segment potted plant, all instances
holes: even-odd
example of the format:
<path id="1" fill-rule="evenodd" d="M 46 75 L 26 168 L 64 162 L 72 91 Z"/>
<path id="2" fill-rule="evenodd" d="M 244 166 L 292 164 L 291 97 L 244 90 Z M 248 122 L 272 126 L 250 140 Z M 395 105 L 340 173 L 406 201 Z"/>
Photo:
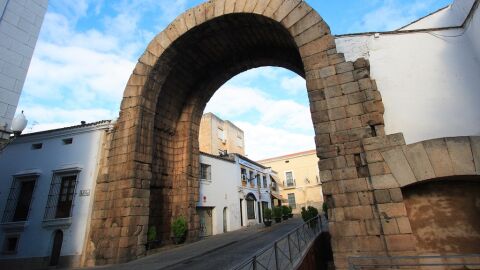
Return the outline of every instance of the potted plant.
<path id="1" fill-rule="evenodd" d="M 266 227 L 270 227 L 272 223 L 272 210 L 269 208 L 264 208 L 263 212 L 264 222 L 264 223 Z"/>
<path id="2" fill-rule="evenodd" d="M 284 205 L 282 207 L 282 214 L 283 220 L 287 220 L 289 216 L 289 207 Z"/>
<path id="3" fill-rule="evenodd" d="M 309 206 L 308 207 L 308 208 L 302 207 L 301 214 L 302 217 L 305 222 L 306 222 L 314 218 L 318 216 L 318 211 L 315 207 Z M 311 221 L 310 221 L 309 226 L 312 228 L 316 226 L 317 222 L 317 220 L 313 220 Z"/>
<path id="4" fill-rule="evenodd" d="M 277 206 L 273 208 L 273 216 L 276 222 L 276 223 L 280 223 L 282 219 L 282 208 L 278 206 Z"/>
<path id="5" fill-rule="evenodd" d="M 147 233 L 147 240 L 146 249 L 149 250 L 157 247 L 157 244 L 161 241 L 157 239 L 157 234 L 156 227 L 154 226 L 150 226 Z"/>
<path id="6" fill-rule="evenodd" d="M 292 212 L 293 210 L 291 206 L 287 207 L 289 208 L 289 218 L 293 218 L 293 213 Z"/>
<path id="7" fill-rule="evenodd" d="M 185 218 L 181 216 L 180 216 L 173 221 L 172 226 L 173 233 L 173 237 L 172 237 L 175 244 L 179 244 L 184 243 L 187 230 L 187 223 Z"/>
<path id="8" fill-rule="evenodd" d="M 324 213 L 326 219 L 328 220 L 328 204 L 325 202 L 323 202 L 322 209 Z"/>

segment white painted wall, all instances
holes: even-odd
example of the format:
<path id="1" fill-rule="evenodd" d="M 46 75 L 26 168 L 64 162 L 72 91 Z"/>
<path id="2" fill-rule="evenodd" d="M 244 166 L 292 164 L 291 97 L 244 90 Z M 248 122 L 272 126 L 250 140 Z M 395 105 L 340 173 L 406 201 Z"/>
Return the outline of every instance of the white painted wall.
<path id="1" fill-rule="evenodd" d="M 385 129 L 388 134 L 403 132 L 407 144 L 439 137 L 475 135 L 480 135 L 480 78 L 479 44 L 480 40 L 478 10 L 468 29 L 464 29 L 430 32 L 383 35 L 375 39 L 373 35 L 338 37 L 336 41 L 338 51 L 344 53 L 347 61 L 353 61 L 361 56 L 370 60 L 371 66 L 371 76 L 375 80 L 381 93 L 385 107 Z"/>
<path id="2" fill-rule="evenodd" d="M 227 228 L 229 232 L 240 228 L 240 209 L 238 195 L 238 179 L 236 171 L 236 163 L 200 154 L 200 163 L 211 165 L 211 181 L 200 181 L 199 198 L 198 207 L 214 207 L 212 214 L 212 234 L 218 234 L 223 233 L 223 211 L 224 207 L 227 207 Z"/>
<path id="3" fill-rule="evenodd" d="M 271 206 L 269 189 L 270 190 L 271 181 L 268 175 L 269 170 L 262 168 L 242 159 L 238 155 L 232 154 L 234 161 L 229 161 L 224 159 L 212 157 L 204 154 L 200 154 L 200 163 L 211 165 L 211 181 L 207 181 L 201 180 L 200 182 L 198 207 L 213 207 L 212 216 L 212 235 L 223 233 L 223 209 L 227 206 L 227 227 L 228 231 L 233 231 L 241 228 L 241 218 L 240 211 L 242 211 L 243 223 L 244 226 L 250 226 L 261 223 L 258 220 L 258 201 L 268 202 L 270 208 Z M 267 175 L 267 188 L 263 188 L 263 179 L 262 182 L 262 187 L 258 188 L 256 184 L 253 188 L 248 184 L 246 188 L 242 186 L 240 163 L 249 170 Z M 255 206 L 255 219 L 247 220 L 247 210 L 245 196 L 251 192 L 257 199 Z M 240 208 L 240 199 L 243 199 L 242 204 L 242 208 Z"/>
<path id="4" fill-rule="evenodd" d="M 48 4 L 48 0 L 0 0 L 0 131 L 4 130 L 5 123 L 9 127 L 13 118 L 23 86 L 34 49 Z"/>
<path id="5" fill-rule="evenodd" d="M 87 224 L 90 218 L 100 149 L 104 138 L 104 133 L 109 124 L 103 124 L 97 128 L 87 127 L 55 132 L 40 133 L 19 138 L 5 149 L 0 155 L 0 214 L 3 215 L 13 177 L 12 175 L 26 171 L 41 171 L 34 192 L 26 228 L 22 231 L 18 247 L 17 254 L 11 255 L 0 254 L 0 259 L 40 257 L 50 256 L 53 238 L 53 232 L 58 228 L 44 228 L 42 224 L 53 174 L 51 171 L 76 167 L 82 168 L 79 175 L 72 211 L 72 223 L 68 229 L 63 230 L 64 235 L 61 256 L 74 255 L 81 255 L 86 237 Z M 31 144 L 43 142 L 43 148 L 38 150 L 31 150 Z M 64 145 L 61 139 L 73 137 L 73 144 Z M 80 190 L 90 190 L 90 196 L 79 196 Z M 3 244 L 5 233 L 0 225 L 0 243 Z"/>

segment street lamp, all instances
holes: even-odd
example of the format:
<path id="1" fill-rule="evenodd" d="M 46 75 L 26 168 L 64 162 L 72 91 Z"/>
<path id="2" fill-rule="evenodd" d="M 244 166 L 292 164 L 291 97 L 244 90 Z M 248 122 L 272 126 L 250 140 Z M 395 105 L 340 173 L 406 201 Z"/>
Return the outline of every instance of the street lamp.
<path id="1" fill-rule="evenodd" d="M 17 115 L 12 121 L 11 128 L 9 129 L 13 132 L 13 136 L 9 136 L 4 142 L 0 141 L 0 152 L 4 150 L 7 145 L 8 145 L 20 135 L 26 127 L 28 122 L 22 110 L 21 114 Z"/>

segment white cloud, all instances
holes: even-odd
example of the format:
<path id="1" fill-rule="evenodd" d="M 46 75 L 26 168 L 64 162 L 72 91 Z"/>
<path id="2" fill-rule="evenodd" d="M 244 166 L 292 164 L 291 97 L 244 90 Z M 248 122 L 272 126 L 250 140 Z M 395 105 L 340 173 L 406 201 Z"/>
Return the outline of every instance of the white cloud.
<path id="1" fill-rule="evenodd" d="M 421 13 L 426 11 L 434 2 L 434 0 L 417 0 L 408 4 L 398 0 L 386 0 L 384 1 L 377 1 L 382 4 L 374 10 L 364 15 L 362 20 L 358 25 L 354 25 L 351 29 L 351 32 L 385 31 L 395 30 L 413 21 L 419 17 Z"/>
<path id="2" fill-rule="evenodd" d="M 76 125 L 80 125 L 81 121 L 92 122 L 103 120 L 110 120 L 116 117 L 111 111 L 102 108 L 86 109 L 69 109 L 57 107 L 52 108 L 47 106 L 32 106 L 25 108 L 25 115 L 28 121 L 28 126 L 24 133 L 28 133 L 46 130 Z"/>
<path id="3" fill-rule="evenodd" d="M 292 100 L 284 99 L 277 100 L 268 96 L 258 89 L 246 87 L 239 87 L 227 83 L 226 85 L 222 86 L 212 98 L 207 105 L 205 112 L 212 112 L 220 115 L 225 118 L 237 117 L 253 110 L 259 114 L 257 124 L 282 127 L 289 129 L 295 129 L 303 131 L 307 131 L 312 130 L 312 124 L 310 111 L 308 107 Z"/>
<path id="4" fill-rule="evenodd" d="M 297 76 L 290 77 L 286 77 L 282 78 L 281 83 L 282 88 L 288 92 L 289 94 L 294 95 L 302 91 L 306 91 L 306 84 L 305 79 L 297 75 Z"/>
<path id="5" fill-rule="evenodd" d="M 235 124 L 245 132 L 245 149 L 248 157 L 254 160 L 259 160 L 301 151 L 315 149 L 314 139 L 313 136 L 288 131 L 284 129 L 267 126 L 260 124 L 253 124 L 245 122 L 235 122 Z"/>

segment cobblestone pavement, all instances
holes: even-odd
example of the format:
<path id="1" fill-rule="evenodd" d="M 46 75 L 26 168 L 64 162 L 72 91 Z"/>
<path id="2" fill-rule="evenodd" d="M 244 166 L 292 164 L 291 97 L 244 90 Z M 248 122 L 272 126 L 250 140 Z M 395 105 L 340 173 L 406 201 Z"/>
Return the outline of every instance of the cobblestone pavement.
<path id="1" fill-rule="evenodd" d="M 206 269 L 210 270 L 217 269 L 230 269 L 240 263 L 252 256 L 258 251 L 271 244 L 302 223 L 301 218 L 293 218 L 278 224 L 273 224 L 272 227 L 267 228 L 262 225 L 255 227 L 251 227 L 223 234 L 212 236 L 206 239 L 167 250 L 124 264 L 98 267 L 90 269 L 107 269 L 132 270 L 136 269 L 155 270 L 166 269 L 170 270 L 177 269 L 193 269 L 197 270 Z"/>

